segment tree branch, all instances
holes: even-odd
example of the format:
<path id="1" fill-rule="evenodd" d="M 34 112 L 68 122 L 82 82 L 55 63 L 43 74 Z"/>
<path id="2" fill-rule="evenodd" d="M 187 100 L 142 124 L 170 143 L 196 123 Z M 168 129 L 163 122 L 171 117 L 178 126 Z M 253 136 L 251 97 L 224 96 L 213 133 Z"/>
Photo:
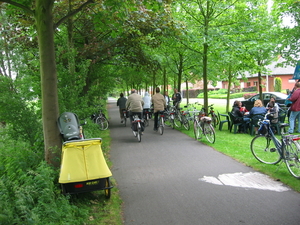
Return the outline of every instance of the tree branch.
<path id="1" fill-rule="evenodd" d="M 80 11 L 85 7 L 90 4 L 94 3 L 94 0 L 87 0 L 87 2 L 83 3 L 80 7 L 66 15 L 66 16 L 62 18 L 54 25 L 54 29 L 55 29 L 62 23 L 70 17 L 71 17 Z"/>
<path id="2" fill-rule="evenodd" d="M 8 0 L 1 0 L 0 2 L 4 2 L 17 7 L 23 9 L 23 10 L 31 15 L 34 15 L 34 11 L 30 9 L 30 8 L 26 6 L 21 4 L 14 1 Z"/>

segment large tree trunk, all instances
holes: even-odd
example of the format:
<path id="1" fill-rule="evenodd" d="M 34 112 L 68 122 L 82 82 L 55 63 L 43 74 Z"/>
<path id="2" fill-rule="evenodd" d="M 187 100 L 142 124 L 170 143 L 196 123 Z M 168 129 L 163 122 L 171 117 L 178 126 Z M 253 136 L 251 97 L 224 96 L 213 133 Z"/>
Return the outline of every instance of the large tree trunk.
<path id="1" fill-rule="evenodd" d="M 206 42 L 203 46 L 203 84 L 204 100 L 204 107 L 206 111 L 206 114 L 208 111 L 208 84 L 207 73 L 208 53 L 208 45 Z"/>
<path id="2" fill-rule="evenodd" d="M 54 39 L 53 22 L 53 15 L 52 13 L 54 0 L 36 0 L 36 5 L 35 16 L 38 35 L 40 62 L 41 83 L 42 93 L 42 116 L 44 136 L 45 159 L 48 163 L 53 165 L 59 168 L 59 162 L 61 147 L 61 140 L 59 130 L 56 122 L 59 115 L 58 99 L 57 92 L 57 75 L 55 59 Z"/>

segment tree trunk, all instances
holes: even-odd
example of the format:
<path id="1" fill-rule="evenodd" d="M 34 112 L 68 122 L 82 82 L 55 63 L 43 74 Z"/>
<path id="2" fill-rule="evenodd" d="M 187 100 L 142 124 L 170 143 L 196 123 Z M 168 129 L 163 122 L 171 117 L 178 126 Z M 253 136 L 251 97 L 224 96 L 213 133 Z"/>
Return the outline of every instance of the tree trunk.
<path id="1" fill-rule="evenodd" d="M 44 140 L 45 160 L 56 167 L 59 167 L 59 161 L 62 142 L 57 124 L 57 120 L 59 113 L 57 90 L 57 75 L 55 59 L 54 39 L 53 22 L 53 16 L 52 12 L 53 8 L 54 0 L 36 0 L 36 6 L 35 15 L 38 37 L 39 46 L 40 64 L 42 99 L 42 116 L 44 136 Z"/>
<path id="2" fill-rule="evenodd" d="M 229 112 L 230 108 L 229 109 L 230 105 L 229 106 L 230 102 L 230 93 L 232 81 L 232 78 L 231 67 L 229 64 L 228 75 L 228 80 L 227 95 L 227 101 L 226 108 L 226 112 Z"/>
<path id="3" fill-rule="evenodd" d="M 189 103 L 189 91 L 188 84 L 188 80 L 187 78 L 185 82 L 186 84 L 186 96 L 185 96 L 187 100 L 187 106 Z"/>
<path id="4" fill-rule="evenodd" d="M 203 84 L 204 100 L 204 107 L 206 111 L 207 114 L 208 110 L 208 87 L 207 89 L 208 84 L 207 75 L 207 64 L 208 58 L 207 60 L 208 50 L 208 44 L 206 43 L 202 46 L 204 47 L 203 52 Z"/>

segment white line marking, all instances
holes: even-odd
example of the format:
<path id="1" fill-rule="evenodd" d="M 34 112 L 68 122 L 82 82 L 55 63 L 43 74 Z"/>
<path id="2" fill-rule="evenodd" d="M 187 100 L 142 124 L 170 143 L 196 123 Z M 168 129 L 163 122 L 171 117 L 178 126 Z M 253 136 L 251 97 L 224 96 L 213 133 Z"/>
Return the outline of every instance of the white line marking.
<path id="1" fill-rule="evenodd" d="M 225 185 L 237 187 L 250 188 L 264 190 L 268 190 L 272 191 L 281 192 L 291 190 L 291 189 L 285 186 L 280 182 L 272 180 L 270 177 L 264 174 L 256 172 L 244 173 L 238 172 L 240 173 L 226 174 L 222 174 L 217 177 L 218 178 L 211 176 L 205 176 L 202 178 L 198 178 L 200 179 L 198 180 L 217 185 Z"/>

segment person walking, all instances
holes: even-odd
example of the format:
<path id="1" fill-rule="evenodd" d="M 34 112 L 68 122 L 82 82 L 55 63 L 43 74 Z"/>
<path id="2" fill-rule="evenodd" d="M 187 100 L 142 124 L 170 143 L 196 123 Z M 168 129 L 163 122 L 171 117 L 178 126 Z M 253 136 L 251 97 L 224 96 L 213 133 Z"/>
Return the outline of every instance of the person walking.
<path id="1" fill-rule="evenodd" d="M 120 98 L 118 98 L 117 102 L 117 106 L 119 106 L 119 114 L 120 112 L 121 123 L 125 122 L 124 121 L 124 117 L 123 110 L 127 108 L 126 107 L 127 98 L 125 98 L 123 93 L 120 93 Z"/>
<path id="2" fill-rule="evenodd" d="M 295 86 L 296 90 L 293 93 L 289 99 L 292 103 L 291 107 L 290 108 L 289 124 L 290 126 L 288 131 L 291 135 L 294 132 L 295 122 L 297 118 L 298 122 L 298 128 L 297 132 L 300 133 L 300 82 L 297 82 Z"/>
<path id="3" fill-rule="evenodd" d="M 161 94 L 160 93 L 160 89 L 158 86 L 156 89 L 156 94 L 153 96 L 151 101 L 153 105 L 154 111 L 154 131 L 157 131 L 158 129 L 158 119 L 159 111 L 163 111 L 166 107 L 166 101 L 163 95 Z"/>
<path id="4" fill-rule="evenodd" d="M 129 110 L 129 115 L 131 123 L 132 125 L 133 117 L 134 115 L 138 115 L 139 118 L 142 119 L 142 114 L 144 102 L 141 95 L 137 94 L 137 92 L 134 88 L 133 90 L 132 88 L 131 93 L 128 97 L 128 99 L 126 103 L 126 109 Z M 144 130 L 144 126 L 142 122 L 142 133 Z"/>
<path id="5" fill-rule="evenodd" d="M 172 96 L 173 104 L 178 110 L 180 106 L 180 103 L 182 99 L 181 95 L 175 87 L 174 92 L 174 94 Z"/>

